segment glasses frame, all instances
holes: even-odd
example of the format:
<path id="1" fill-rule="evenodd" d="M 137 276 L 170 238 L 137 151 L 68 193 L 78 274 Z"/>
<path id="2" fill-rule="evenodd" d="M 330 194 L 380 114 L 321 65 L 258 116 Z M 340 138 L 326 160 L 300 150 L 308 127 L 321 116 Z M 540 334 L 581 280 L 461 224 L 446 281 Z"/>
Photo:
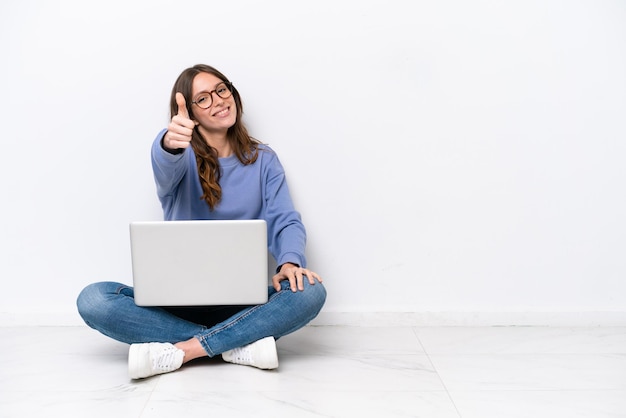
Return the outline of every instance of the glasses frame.
<path id="1" fill-rule="evenodd" d="M 223 81 L 218 84 L 214 90 L 210 91 L 207 93 L 210 100 L 209 106 L 205 107 L 204 107 L 199 104 L 195 101 L 192 101 L 191 104 L 195 104 L 197 106 L 202 109 L 207 109 L 211 107 L 213 103 L 213 93 L 215 93 L 219 98 L 226 99 L 232 96 L 233 94 L 233 86 L 232 82 L 227 81 Z M 218 90 L 222 84 L 226 86 L 227 90 L 229 91 L 229 95 L 226 97 L 222 97 L 218 92 Z"/>

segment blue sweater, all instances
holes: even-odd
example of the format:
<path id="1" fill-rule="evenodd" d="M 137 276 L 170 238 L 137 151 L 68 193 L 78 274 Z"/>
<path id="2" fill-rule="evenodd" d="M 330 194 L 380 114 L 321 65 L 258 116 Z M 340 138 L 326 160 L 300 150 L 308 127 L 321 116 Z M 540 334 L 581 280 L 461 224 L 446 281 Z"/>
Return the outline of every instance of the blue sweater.
<path id="1" fill-rule="evenodd" d="M 294 208 L 287 185 L 284 170 L 275 152 L 267 145 L 260 145 L 258 160 L 253 164 L 245 166 L 234 155 L 224 158 L 220 158 L 222 198 L 213 211 L 201 197 L 203 193 L 200 184 L 195 155 L 191 147 L 179 154 L 170 154 L 162 148 L 161 142 L 166 130 L 162 130 L 157 136 L 152 146 L 152 165 L 157 191 L 164 213 L 165 220 L 255 219 L 263 219 L 267 222 L 268 232 L 268 248 L 279 266 L 287 262 L 294 263 L 302 267 L 306 267 L 305 251 L 306 233 L 299 214 Z"/>

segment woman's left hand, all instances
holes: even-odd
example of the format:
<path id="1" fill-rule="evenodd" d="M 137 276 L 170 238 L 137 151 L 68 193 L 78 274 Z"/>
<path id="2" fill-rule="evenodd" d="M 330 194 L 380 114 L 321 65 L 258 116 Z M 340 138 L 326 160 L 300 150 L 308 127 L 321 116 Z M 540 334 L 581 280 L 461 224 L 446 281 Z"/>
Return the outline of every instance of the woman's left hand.
<path id="1" fill-rule="evenodd" d="M 308 279 L 309 284 L 314 285 L 316 280 L 322 282 L 321 277 L 316 273 L 308 269 L 302 268 L 290 263 L 284 263 L 281 267 L 280 271 L 272 277 L 272 283 L 274 288 L 278 291 L 281 289 L 280 282 L 285 280 L 289 281 L 291 290 L 294 292 L 304 290 L 304 276 Z"/>

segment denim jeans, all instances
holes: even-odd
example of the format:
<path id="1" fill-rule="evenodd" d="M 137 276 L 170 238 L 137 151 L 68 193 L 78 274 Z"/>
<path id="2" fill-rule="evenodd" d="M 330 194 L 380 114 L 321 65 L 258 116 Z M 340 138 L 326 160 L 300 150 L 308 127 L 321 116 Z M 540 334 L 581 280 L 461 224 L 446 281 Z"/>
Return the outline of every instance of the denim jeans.
<path id="1" fill-rule="evenodd" d="M 110 282 L 100 282 L 89 285 L 80 294 L 77 300 L 78 311 L 87 325 L 116 340 L 127 343 L 164 342 L 175 343 L 188 340 L 194 337 L 198 339 L 209 356 L 213 357 L 231 349 L 243 346 L 268 336 L 272 336 L 277 339 L 303 327 L 317 316 L 325 301 L 326 291 L 321 282 L 311 286 L 305 279 L 304 291 L 291 292 L 288 281 L 281 281 L 282 290 L 277 291 L 272 287 L 268 287 L 269 301 L 261 305 L 242 307 L 226 306 L 222 307 L 182 308 L 140 307 L 135 304 L 133 288 L 120 283 Z"/>

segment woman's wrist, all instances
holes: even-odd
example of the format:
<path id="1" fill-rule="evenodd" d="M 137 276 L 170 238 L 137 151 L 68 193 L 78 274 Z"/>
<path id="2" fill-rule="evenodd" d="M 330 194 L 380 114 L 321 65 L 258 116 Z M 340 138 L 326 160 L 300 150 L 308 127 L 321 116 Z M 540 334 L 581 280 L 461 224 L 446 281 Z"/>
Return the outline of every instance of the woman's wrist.
<path id="1" fill-rule="evenodd" d="M 278 267 L 277 272 L 281 272 L 285 266 L 290 267 L 298 268 L 300 267 L 298 264 L 290 262 L 286 262 L 284 263 Z"/>

